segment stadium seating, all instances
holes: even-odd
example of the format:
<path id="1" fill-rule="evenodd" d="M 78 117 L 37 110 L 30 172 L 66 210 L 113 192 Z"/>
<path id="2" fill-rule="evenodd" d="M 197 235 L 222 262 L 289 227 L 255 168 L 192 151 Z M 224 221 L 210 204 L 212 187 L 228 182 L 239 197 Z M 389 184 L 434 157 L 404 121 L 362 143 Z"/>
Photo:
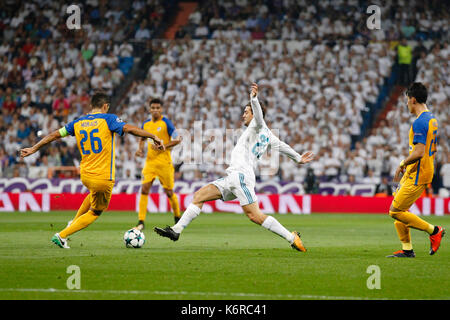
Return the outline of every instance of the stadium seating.
<path id="1" fill-rule="evenodd" d="M 190 23 L 184 27 L 184 32 L 178 33 L 183 36 L 187 35 L 194 39 L 223 37 L 228 38 L 238 34 L 241 38 L 262 39 L 260 38 L 292 40 L 314 39 L 319 41 L 328 40 L 346 39 L 350 40 L 359 37 L 372 40 L 397 40 L 401 37 L 420 41 L 443 38 L 448 33 L 448 21 L 446 5 L 439 1 L 422 1 L 416 0 L 404 1 L 400 4 L 390 1 L 374 1 L 370 2 L 353 0 L 348 1 L 336 0 L 313 1 L 309 0 L 293 1 L 272 1 L 268 0 L 258 1 L 245 0 L 235 1 L 217 0 L 213 1 L 203 0 L 189 19 Z M 369 5 L 379 5 L 381 9 L 383 18 L 382 22 L 383 28 L 373 32 L 369 32 L 366 27 L 366 10 Z"/>
<path id="2" fill-rule="evenodd" d="M 113 96 L 118 86 L 130 72 L 134 64 L 134 43 L 139 43 L 137 28 L 144 21 L 150 21 L 143 29 L 150 34 L 156 34 L 168 6 L 173 5 L 173 1 L 154 1 L 150 4 L 140 1 L 101 2 L 97 1 L 78 1 L 83 13 L 82 26 L 80 30 L 70 30 L 66 28 L 66 20 L 69 15 L 64 15 L 67 5 L 57 1 L 52 2 L 32 1 L 23 1 L 3 2 L 0 6 L 2 13 L 0 26 L 0 53 L 2 61 L 0 68 L 0 136 L 4 142 L 0 148 L 1 161 L 0 172 L 1 177 L 27 176 L 30 167 L 31 178 L 47 177 L 49 166 L 71 166 L 79 164 L 79 153 L 72 139 L 67 139 L 47 149 L 21 164 L 17 154 L 17 148 L 34 144 L 44 135 L 87 112 L 89 108 L 89 96 L 95 89 L 102 89 Z M 17 132 L 20 124 L 26 127 Z"/>
<path id="3" fill-rule="evenodd" d="M 194 129 L 201 127 L 204 133 L 226 137 L 227 131 L 241 127 L 240 117 L 248 96 L 250 81 L 259 81 L 261 102 L 269 109 L 265 120 L 279 136 L 298 151 L 313 150 L 318 158 L 311 166 L 315 180 L 326 182 L 379 183 L 383 175 L 391 177 L 400 159 L 406 155 L 407 132 L 412 119 L 405 113 L 401 87 L 396 87 L 397 72 L 395 46 L 403 36 L 419 49 L 414 65 L 417 80 L 426 83 L 430 91 L 430 107 L 441 123 L 437 162 L 439 177 L 436 188 L 449 187 L 448 107 L 450 91 L 447 79 L 449 49 L 444 40 L 448 35 L 448 22 L 440 4 L 432 2 L 407 1 L 408 14 L 390 2 L 383 5 L 383 25 L 391 27 L 369 32 L 365 27 L 364 4 L 359 1 L 258 1 L 257 10 L 252 10 L 255 0 L 199 2 L 186 25 L 175 33 L 176 41 L 153 40 L 153 61 L 144 80 L 133 79 L 132 69 L 136 62 L 136 43 L 164 34 L 164 20 L 170 21 L 178 13 L 172 9 L 176 2 L 159 0 L 148 4 L 144 1 L 126 1 L 107 3 L 92 1 L 79 1 L 88 14 L 79 33 L 65 30 L 65 16 L 56 14 L 65 10 L 65 6 L 57 2 L 42 7 L 39 1 L 16 1 L 13 7 L 3 8 L 0 77 L 0 136 L 4 144 L 0 148 L 0 173 L 2 177 L 27 176 L 32 177 L 48 177 L 48 167 L 61 167 L 77 165 L 80 158 L 73 139 L 67 139 L 20 163 L 15 151 L 22 146 L 30 145 L 46 134 L 88 111 L 89 95 L 98 87 L 114 96 L 126 77 L 134 83 L 124 99 L 112 110 L 128 122 L 140 124 L 150 116 L 145 106 L 153 96 L 162 98 L 168 116 L 188 138 L 173 151 L 174 163 L 180 165 L 177 179 L 194 180 L 211 180 L 221 175 L 227 164 L 225 151 L 220 159 L 212 155 L 207 142 L 195 143 Z M 118 141 L 117 178 L 138 178 L 143 162 L 133 156 L 137 145 L 135 137 L 128 136 Z M 258 171 L 258 179 L 302 182 L 307 178 L 307 168 L 299 168 L 283 156 L 274 171 L 265 160 Z M 384 121 L 376 121 L 389 99 L 393 104 Z M 192 159 L 202 152 L 202 165 Z M 224 148 L 231 148 L 233 143 L 227 138 Z M 62 177 L 73 174 L 52 170 Z M 185 152 L 192 141 L 191 153 Z"/>
<path id="4" fill-rule="evenodd" d="M 388 43 L 376 43 L 365 46 L 360 42 L 344 42 L 331 46 L 303 41 L 284 42 L 280 41 L 262 42 L 225 41 L 213 40 L 203 42 L 193 41 L 174 44 L 167 42 L 160 42 L 164 52 L 149 70 L 148 79 L 136 85 L 129 93 L 128 105 L 123 108 L 122 118 L 142 122 L 149 116 L 144 106 L 151 97 L 158 96 L 165 100 L 166 113 L 180 128 L 193 132 L 194 121 L 205 120 L 206 129 L 220 129 L 224 138 L 226 129 L 239 128 L 243 107 L 248 99 L 249 89 L 248 79 L 253 79 L 261 85 L 261 100 L 268 108 L 266 119 L 270 127 L 278 131 L 281 139 L 292 145 L 300 152 L 311 149 L 320 156 L 313 166 L 316 175 L 328 180 L 335 179 L 346 180 L 350 170 L 360 181 L 365 175 L 364 161 L 368 159 L 367 151 L 351 150 L 352 140 L 356 141 L 360 134 L 361 112 L 365 110 L 367 103 L 375 103 L 382 87 L 389 75 L 394 60 L 395 52 L 389 48 Z M 211 179 L 223 172 L 226 163 L 208 166 L 188 165 L 192 159 L 179 159 L 185 163 L 180 170 L 189 178 L 199 176 Z M 303 181 L 307 169 L 295 167 L 293 163 L 283 158 L 278 179 Z M 196 69 L 190 63 L 194 61 L 203 67 Z M 354 153 L 355 162 L 348 159 L 349 153 Z M 267 178 L 264 172 L 260 172 L 262 180 Z M 125 145 L 137 145 L 126 140 Z M 175 148 L 174 157 L 179 157 Z M 363 67 L 362 60 L 367 66 Z M 139 162 L 134 166 L 139 167 Z"/>

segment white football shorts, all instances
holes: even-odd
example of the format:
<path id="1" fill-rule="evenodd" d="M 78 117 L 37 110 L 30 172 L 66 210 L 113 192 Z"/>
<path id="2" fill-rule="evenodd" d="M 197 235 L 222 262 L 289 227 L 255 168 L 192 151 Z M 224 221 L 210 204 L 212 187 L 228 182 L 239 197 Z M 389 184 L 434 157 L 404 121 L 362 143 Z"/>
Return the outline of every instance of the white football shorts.
<path id="1" fill-rule="evenodd" d="M 252 203 L 257 200 L 255 192 L 255 183 L 252 179 L 248 179 L 243 173 L 237 172 L 233 172 L 223 178 L 219 178 L 211 183 L 218 188 L 222 195 L 222 201 L 228 201 L 233 200 L 237 198 L 239 200 L 241 207 Z"/>

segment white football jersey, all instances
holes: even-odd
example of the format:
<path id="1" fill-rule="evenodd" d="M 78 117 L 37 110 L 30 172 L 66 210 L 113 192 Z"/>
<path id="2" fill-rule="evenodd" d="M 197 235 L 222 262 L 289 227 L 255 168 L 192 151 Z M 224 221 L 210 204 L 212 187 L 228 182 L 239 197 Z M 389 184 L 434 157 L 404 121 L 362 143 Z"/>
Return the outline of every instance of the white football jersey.
<path id="1" fill-rule="evenodd" d="M 270 135 L 272 134 L 266 125 L 258 127 L 254 118 L 238 140 L 236 145 L 232 151 L 231 156 L 230 165 L 227 170 L 228 173 L 235 171 L 241 172 L 254 179 L 254 171 L 257 165 L 257 162 L 267 149 L 270 142 Z"/>
<path id="2" fill-rule="evenodd" d="M 254 118 L 251 121 L 249 125 L 238 140 L 236 145 L 232 151 L 230 165 L 226 170 L 228 174 L 235 172 L 240 172 L 246 175 L 247 178 L 255 180 L 255 171 L 258 161 L 267 150 L 269 146 L 274 150 L 286 155 L 297 162 L 301 160 L 301 155 L 296 152 L 286 144 L 278 139 L 270 130 L 267 126 L 263 118 L 262 109 L 256 96 L 255 98 L 251 98 L 251 104 Z"/>

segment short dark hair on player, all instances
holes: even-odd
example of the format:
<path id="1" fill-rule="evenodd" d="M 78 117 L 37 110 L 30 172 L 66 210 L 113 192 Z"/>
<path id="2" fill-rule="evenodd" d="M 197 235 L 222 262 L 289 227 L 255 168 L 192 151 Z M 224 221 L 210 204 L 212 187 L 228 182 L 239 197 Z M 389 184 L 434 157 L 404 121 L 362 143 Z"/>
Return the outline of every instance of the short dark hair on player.
<path id="1" fill-rule="evenodd" d="M 149 106 L 153 104 L 160 104 L 162 106 L 163 104 L 161 99 L 157 98 L 154 98 L 150 101 Z"/>
<path id="2" fill-rule="evenodd" d="M 100 91 L 95 93 L 94 94 L 91 99 L 91 107 L 94 108 L 100 108 L 105 104 L 110 104 L 110 99 L 108 95 L 105 93 Z"/>
<path id="3" fill-rule="evenodd" d="M 262 112 L 263 114 L 263 118 L 265 117 L 266 109 L 265 107 L 261 105 Z M 248 103 L 244 106 L 246 107 L 244 108 L 249 107 L 253 115 L 253 112 L 250 101 L 249 103 Z"/>
<path id="4" fill-rule="evenodd" d="M 414 97 L 418 103 L 426 103 L 427 97 L 427 89 L 423 84 L 419 82 L 414 82 L 416 83 L 411 84 L 409 88 L 407 89 L 406 94 L 409 98 L 410 98 Z"/>

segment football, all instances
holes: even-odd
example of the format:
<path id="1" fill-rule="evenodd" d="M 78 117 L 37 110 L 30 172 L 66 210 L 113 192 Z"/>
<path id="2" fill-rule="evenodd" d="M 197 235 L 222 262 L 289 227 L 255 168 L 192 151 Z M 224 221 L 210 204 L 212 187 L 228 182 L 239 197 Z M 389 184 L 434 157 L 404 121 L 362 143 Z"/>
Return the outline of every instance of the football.
<path id="1" fill-rule="evenodd" d="M 143 232 L 133 228 L 127 231 L 126 231 L 123 237 L 124 242 L 127 248 L 140 248 L 144 245 L 145 241 L 145 236 Z"/>

